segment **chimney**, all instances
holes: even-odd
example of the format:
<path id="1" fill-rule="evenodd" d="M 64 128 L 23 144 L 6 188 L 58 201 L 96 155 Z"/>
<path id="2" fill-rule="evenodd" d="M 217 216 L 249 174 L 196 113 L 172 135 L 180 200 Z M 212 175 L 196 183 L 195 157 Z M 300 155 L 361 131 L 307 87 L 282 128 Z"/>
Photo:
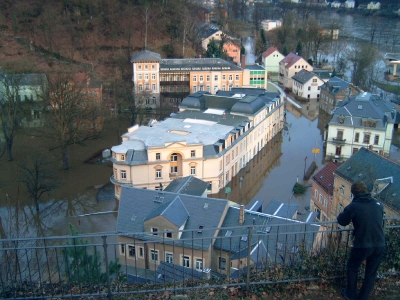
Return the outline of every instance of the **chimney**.
<path id="1" fill-rule="evenodd" d="M 241 57 L 241 68 L 244 69 L 246 65 L 246 55 L 242 54 Z"/>
<path id="2" fill-rule="evenodd" d="M 244 205 L 240 205 L 239 218 L 239 225 L 243 225 L 245 220 L 245 212 Z"/>

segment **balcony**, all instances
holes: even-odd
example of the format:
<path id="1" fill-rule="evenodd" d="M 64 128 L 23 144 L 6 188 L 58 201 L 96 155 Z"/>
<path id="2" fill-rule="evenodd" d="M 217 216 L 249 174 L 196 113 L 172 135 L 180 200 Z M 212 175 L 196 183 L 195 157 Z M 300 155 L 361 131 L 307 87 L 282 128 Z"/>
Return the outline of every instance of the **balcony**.
<path id="1" fill-rule="evenodd" d="M 2 267 L 0 297 L 4 299 L 68 298 L 99 298 L 117 299 L 128 297 L 146 298 L 150 292 L 156 298 L 165 298 L 169 294 L 189 294 L 188 299 L 210 299 L 210 284 L 215 293 L 225 299 L 232 290 L 237 292 L 241 299 L 260 299 L 260 292 L 283 290 L 283 299 L 297 299 L 300 290 L 306 291 L 308 299 L 320 299 L 324 296 L 336 299 L 340 297 L 340 286 L 344 281 L 347 261 L 351 245 L 351 229 L 343 229 L 333 222 L 323 222 L 308 226 L 321 226 L 318 231 L 307 231 L 302 224 L 290 232 L 279 230 L 279 224 L 244 226 L 217 229 L 221 233 L 214 242 L 222 241 L 227 245 L 237 245 L 236 253 L 248 254 L 242 258 L 253 263 L 250 267 L 234 268 L 237 261 L 233 261 L 234 267 L 230 267 L 230 260 L 220 262 L 217 269 L 210 270 L 208 260 L 202 261 L 200 267 L 189 262 L 193 268 L 183 267 L 178 259 L 169 270 L 165 264 L 163 249 L 175 246 L 177 252 L 183 244 L 189 256 L 193 253 L 189 246 L 194 243 L 200 244 L 210 239 L 207 227 L 184 232 L 185 238 L 164 238 L 168 231 L 146 232 L 132 233 L 133 253 L 128 247 L 128 236 L 123 243 L 117 242 L 115 233 L 90 234 L 86 235 L 9 239 L 3 239 L 0 254 Z M 397 299 L 398 291 L 399 262 L 400 250 L 398 236 L 400 232 L 400 218 L 385 220 L 385 230 L 387 249 L 382 260 L 377 280 L 370 299 Z M 139 248 L 150 249 L 158 249 L 156 258 L 158 269 L 151 260 L 147 269 L 137 267 L 143 260 L 139 253 Z M 262 240 L 267 240 L 267 248 L 258 247 L 251 252 L 247 250 L 248 245 L 255 244 Z M 112 275 L 106 265 L 116 263 L 121 266 Z M 209 257 L 208 250 L 199 248 L 198 258 Z M 311 286 L 318 289 L 318 296 L 309 298 L 313 292 Z M 239 236 L 231 233 L 239 230 L 248 234 Z M 173 236 L 181 236 L 182 231 L 172 231 Z M 264 250 L 268 252 L 268 260 L 263 259 Z M 258 264 L 252 262 L 256 257 L 260 257 Z M 136 281 L 138 276 L 142 279 L 141 284 Z M 217 260 L 219 251 L 213 252 Z M 317 287 L 323 282 L 323 290 Z M 191 293 L 195 293 L 196 297 L 191 297 Z"/>
<path id="2" fill-rule="evenodd" d="M 110 178 L 111 183 L 115 184 L 116 185 L 127 185 L 132 186 L 132 185 L 129 181 L 125 180 L 119 180 L 115 179 L 114 175 L 113 174 Z"/>
<path id="3" fill-rule="evenodd" d="M 345 145 L 346 141 L 346 139 L 344 139 L 341 137 L 333 137 L 332 139 L 332 143 L 336 145 Z"/>
<path id="4" fill-rule="evenodd" d="M 160 81 L 160 86 L 166 86 L 170 85 L 170 86 L 172 85 L 177 86 L 175 85 L 182 86 L 190 86 L 190 81 L 188 80 L 184 81 Z"/>

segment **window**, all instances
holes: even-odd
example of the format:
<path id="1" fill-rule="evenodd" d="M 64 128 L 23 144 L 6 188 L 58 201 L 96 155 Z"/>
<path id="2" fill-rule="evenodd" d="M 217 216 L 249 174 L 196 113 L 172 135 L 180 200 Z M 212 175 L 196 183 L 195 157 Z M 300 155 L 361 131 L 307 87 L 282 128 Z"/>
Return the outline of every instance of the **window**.
<path id="1" fill-rule="evenodd" d="M 152 70 L 155 70 L 155 65 L 152 65 L 151 69 L 152 67 Z"/>
<path id="2" fill-rule="evenodd" d="M 121 174 L 120 172 L 121 176 L 121 179 L 126 179 L 126 171 L 125 170 L 121 170 Z"/>
<path id="3" fill-rule="evenodd" d="M 125 155 L 123 154 L 121 154 L 121 161 L 125 161 Z"/>
<path id="4" fill-rule="evenodd" d="M 152 103 L 155 104 L 156 104 L 156 97 L 152 97 Z"/>
<path id="5" fill-rule="evenodd" d="M 197 82 L 197 76 L 193 76 L 193 82 Z"/>
<path id="6" fill-rule="evenodd" d="M 158 250 L 151 250 L 150 252 L 151 260 L 156 262 L 157 260 L 158 262 Z"/>
<path id="7" fill-rule="evenodd" d="M 178 155 L 175 153 L 174 152 L 171 156 L 171 157 L 170 161 L 174 161 L 174 162 L 178 161 Z"/>
<path id="8" fill-rule="evenodd" d="M 319 190 L 315 189 L 315 199 L 318 199 L 318 191 Z"/>
<path id="9" fill-rule="evenodd" d="M 138 79 L 141 80 L 142 80 L 142 74 L 138 74 Z"/>
<path id="10" fill-rule="evenodd" d="M 171 253 L 166 253 L 165 256 L 165 262 L 167 263 L 171 263 L 171 264 L 175 263 L 173 261 L 173 254 Z"/>
<path id="11" fill-rule="evenodd" d="M 120 247 L 120 252 L 123 256 L 125 253 L 125 244 L 121 244 Z"/>
<path id="12" fill-rule="evenodd" d="M 148 70 L 148 65 L 145 65 L 145 70 Z"/>
<path id="13" fill-rule="evenodd" d="M 196 155 L 195 154 L 195 150 L 191 150 L 191 157 L 195 157 Z"/>
<path id="14" fill-rule="evenodd" d="M 239 75 L 236 75 L 236 79 L 238 82 L 239 79 Z"/>
<path id="15" fill-rule="evenodd" d="M 222 90 L 225 91 L 226 91 L 226 85 L 222 85 Z"/>
<path id="16" fill-rule="evenodd" d="M 162 173 L 161 169 L 157 169 L 156 172 L 156 178 L 162 178 Z"/>
<path id="17" fill-rule="evenodd" d="M 337 139 L 339 140 L 343 140 L 344 131 L 342 130 L 338 130 L 337 133 Z"/>
<path id="18" fill-rule="evenodd" d="M 162 81 L 166 81 L 166 75 L 162 75 Z"/>
<path id="19" fill-rule="evenodd" d="M 176 81 L 181 81 L 181 76 L 177 75 L 176 77 Z"/>
<path id="20" fill-rule="evenodd" d="M 323 201 L 323 196 L 321 193 L 319 196 L 319 202 L 322 203 Z"/>
<path id="21" fill-rule="evenodd" d="M 328 201 L 325 197 L 324 202 L 324 206 L 326 209 L 328 205 Z"/>
<path id="22" fill-rule="evenodd" d="M 360 135 L 357 131 L 355 134 L 355 142 L 359 142 L 359 139 Z"/>
<path id="23" fill-rule="evenodd" d="M 360 149 L 355 147 L 354 147 L 353 150 L 352 154 L 354 154 Z"/>
<path id="24" fill-rule="evenodd" d="M 156 153 L 156 160 L 160 160 L 160 153 Z"/>
<path id="25" fill-rule="evenodd" d="M 172 232 L 166 232 L 165 236 L 167 237 L 165 238 L 172 238 Z"/>
<path id="26" fill-rule="evenodd" d="M 207 82 L 211 81 L 210 80 L 210 75 L 207 75 L 206 78 Z"/>
<path id="27" fill-rule="evenodd" d="M 219 258 L 219 269 L 224 270 L 226 269 L 226 258 L 220 257 Z"/>
<path id="28" fill-rule="evenodd" d="M 203 82 L 204 81 L 204 77 L 202 76 L 199 77 L 200 82 Z"/>
<path id="29" fill-rule="evenodd" d="M 148 91 L 150 90 L 150 85 L 149 84 L 145 84 L 145 88 L 147 92 Z"/>
<path id="30" fill-rule="evenodd" d="M 343 185 L 341 185 L 340 190 L 340 194 L 343 195 L 344 195 L 345 191 L 345 186 Z"/>
<path id="31" fill-rule="evenodd" d="M 370 133 L 364 133 L 364 136 L 363 143 L 365 143 L 369 144 L 370 140 Z"/>
<path id="32" fill-rule="evenodd" d="M 308 87 L 309 92 L 311 89 L 311 87 Z"/>
<path id="33" fill-rule="evenodd" d="M 156 78 L 156 74 L 152 74 L 152 80 L 155 80 Z"/>
<path id="34" fill-rule="evenodd" d="M 195 267 L 196 269 L 201 271 L 202 269 L 203 271 L 203 260 L 201 259 L 196 259 L 196 263 Z"/>
<path id="35" fill-rule="evenodd" d="M 149 98 L 146 98 L 145 101 L 145 102 L 147 106 L 150 102 Z"/>
<path id="36" fill-rule="evenodd" d="M 317 81 L 317 79 L 313 79 L 313 83 L 316 83 Z"/>
<path id="37" fill-rule="evenodd" d="M 204 91 L 204 87 L 202 86 L 200 86 L 200 91 Z"/>
<path id="38" fill-rule="evenodd" d="M 379 143 L 379 135 L 375 135 L 374 141 L 374 145 L 378 145 Z"/>
<path id="39" fill-rule="evenodd" d="M 191 172 L 190 170 L 191 174 L 190 172 L 191 175 L 196 175 L 196 167 L 195 166 L 191 166 Z"/>
<path id="40" fill-rule="evenodd" d="M 206 87 L 207 92 L 211 92 L 211 88 L 210 85 L 207 85 L 207 89 Z"/>
<path id="41" fill-rule="evenodd" d="M 139 86 L 139 91 L 142 91 L 143 89 L 143 85 L 141 83 Z"/>
<path id="42" fill-rule="evenodd" d="M 222 80 L 225 81 L 226 79 L 226 75 L 222 75 Z"/>
<path id="43" fill-rule="evenodd" d="M 142 66 L 140 65 L 138 65 L 138 70 L 141 70 L 142 68 Z"/>
<path id="44" fill-rule="evenodd" d="M 218 81 L 218 75 L 215 75 L 214 77 L 214 81 Z"/>
<path id="45" fill-rule="evenodd" d="M 156 84 L 152 84 L 152 89 L 154 93 L 156 90 Z"/>
<path id="46" fill-rule="evenodd" d="M 196 93 L 197 91 L 197 86 L 193 86 L 193 92 Z"/>
<path id="47" fill-rule="evenodd" d="M 135 246 L 129 245 L 128 246 L 128 256 L 131 257 L 136 257 L 136 251 Z"/>
<path id="48" fill-rule="evenodd" d="M 190 266 L 190 257 L 188 256 L 183 256 L 182 265 L 184 267 L 185 267 L 189 268 Z"/>
<path id="49" fill-rule="evenodd" d="M 233 75 L 229 75 L 229 80 L 232 81 L 233 79 Z"/>
<path id="50" fill-rule="evenodd" d="M 158 235 L 158 228 L 152 228 L 151 231 L 153 234 L 154 235 Z"/>
<path id="51" fill-rule="evenodd" d="M 171 173 L 174 174 L 178 172 L 178 167 L 176 166 L 171 166 Z"/>
<path id="52" fill-rule="evenodd" d="M 149 75 L 147 74 L 145 74 L 145 80 L 148 80 L 149 79 Z"/>
<path id="53" fill-rule="evenodd" d="M 143 259 L 144 255 L 144 248 L 143 247 L 139 247 L 139 257 L 142 257 Z"/>

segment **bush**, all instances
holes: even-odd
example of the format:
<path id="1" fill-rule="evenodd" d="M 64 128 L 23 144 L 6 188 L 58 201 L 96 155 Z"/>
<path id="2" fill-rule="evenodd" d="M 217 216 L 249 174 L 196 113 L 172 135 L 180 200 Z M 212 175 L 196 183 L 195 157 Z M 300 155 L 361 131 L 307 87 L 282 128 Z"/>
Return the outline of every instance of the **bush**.
<path id="1" fill-rule="evenodd" d="M 306 193 L 305 192 L 306 188 L 305 186 L 298 183 L 294 183 L 296 184 L 294 185 L 293 190 L 294 194 L 298 195 Z"/>

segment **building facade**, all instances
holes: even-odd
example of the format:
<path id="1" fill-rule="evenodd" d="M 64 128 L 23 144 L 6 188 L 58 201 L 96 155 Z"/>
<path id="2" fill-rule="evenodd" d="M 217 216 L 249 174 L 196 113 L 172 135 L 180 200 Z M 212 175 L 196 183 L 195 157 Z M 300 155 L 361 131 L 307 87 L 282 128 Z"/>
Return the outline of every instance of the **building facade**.
<path id="1" fill-rule="evenodd" d="M 122 185 L 153 189 L 160 189 L 176 178 L 192 175 L 209 183 L 209 193 L 216 193 L 228 183 L 283 127 L 284 113 L 284 102 L 282 97 L 275 93 L 269 93 L 262 89 L 248 89 L 234 88 L 230 91 L 220 91 L 215 95 L 204 92 L 197 92 L 185 98 L 181 104 L 179 113 L 150 127 L 134 125 L 122 137 L 122 144 L 112 147 L 113 175 L 111 179 L 115 187 L 115 197 L 119 199 Z"/>
<path id="2" fill-rule="evenodd" d="M 261 23 L 261 27 L 266 31 L 268 31 L 273 30 L 282 26 L 282 22 L 279 20 L 273 20 L 267 19 L 269 20 L 262 20 Z"/>
<path id="3" fill-rule="evenodd" d="M 293 85 L 292 90 L 294 94 L 302 98 L 307 99 L 319 99 L 320 95 L 320 87 L 325 83 L 319 76 L 312 72 L 307 71 L 303 69 L 292 77 L 293 81 Z"/>
<path id="4" fill-rule="evenodd" d="M 321 169 L 317 174 L 312 177 L 312 186 L 310 204 L 310 211 L 313 211 L 317 213 L 317 221 L 330 221 L 332 217 L 331 212 L 333 205 L 334 183 L 334 171 L 338 168 L 338 164 L 334 162 L 330 162 L 330 163 Z"/>
<path id="5" fill-rule="evenodd" d="M 333 113 L 337 106 L 338 106 L 342 103 L 346 96 L 350 97 L 359 94 L 359 90 L 351 84 L 345 81 L 340 78 L 335 76 L 330 79 L 321 86 L 320 109 L 329 114 Z"/>
<path id="6" fill-rule="evenodd" d="M 239 64 L 240 64 L 240 60 L 241 50 L 240 41 L 230 40 L 229 40 L 225 42 L 222 47 L 222 50 L 228 58 L 231 58 L 234 63 Z"/>
<path id="7" fill-rule="evenodd" d="M 393 106 L 388 102 L 378 96 L 367 92 L 364 92 L 352 98 L 342 106 L 336 109 L 328 126 L 325 138 L 326 148 L 326 159 L 331 159 L 340 161 L 348 159 L 355 153 L 363 147 L 367 148 L 381 155 L 388 156 L 390 149 L 393 134 L 394 122 L 396 116 L 396 112 Z"/>
<path id="8" fill-rule="evenodd" d="M 282 59 L 284 59 L 285 56 L 278 51 L 277 47 L 269 47 L 262 55 L 262 63 L 266 70 L 269 72 L 275 73 L 279 73 L 279 64 Z"/>
<path id="9" fill-rule="evenodd" d="M 293 85 L 293 81 L 292 77 L 299 72 L 304 69 L 308 71 L 313 71 L 313 67 L 304 59 L 300 56 L 293 53 L 289 53 L 285 58 L 280 61 L 279 66 L 279 82 L 285 89 L 292 90 Z"/>

